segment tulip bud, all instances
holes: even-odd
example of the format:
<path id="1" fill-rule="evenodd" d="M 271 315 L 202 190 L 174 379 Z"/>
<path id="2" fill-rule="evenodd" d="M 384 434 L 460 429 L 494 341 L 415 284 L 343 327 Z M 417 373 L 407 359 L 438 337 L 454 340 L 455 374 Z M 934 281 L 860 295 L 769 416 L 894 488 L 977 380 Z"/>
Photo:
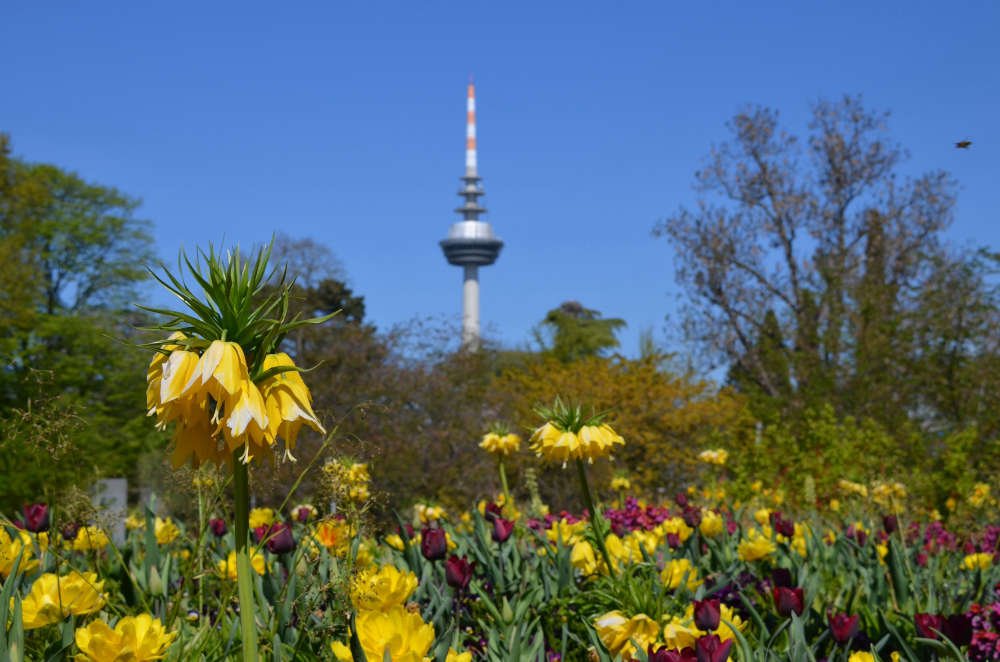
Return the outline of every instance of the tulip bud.
<path id="1" fill-rule="evenodd" d="M 896 515 L 892 514 L 883 517 L 883 527 L 885 532 L 890 535 L 894 533 L 898 530 L 898 519 Z"/>
<path id="2" fill-rule="evenodd" d="M 796 588 L 792 589 L 780 586 L 773 587 L 773 596 L 776 608 L 779 614 L 785 618 L 789 618 L 792 614 L 801 615 L 804 610 L 804 597 L 802 588 Z"/>
<path id="3" fill-rule="evenodd" d="M 213 534 L 217 537 L 222 537 L 226 535 L 228 529 L 225 520 L 221 518 L 211 518 L 209 521 L 209 526 Z"/>
<path id="4" fill-rule="evenodd" d="M 494 540 L 499 543 L 502 543 L 509 539 L 514 529 L 514 523 L 515 522 L 498 517 L 493 520 L 493 529 L 492 536 Z"/>
<path id="5" fill-rule="evenodd" d="M 843 645 L 852 639 L 858 633 L 859 615 L 854 615 L 848 616 L 846 613 L 828 614 L 828 621 L 832 637 L 839 644 Z"/>
<path id="6" fill-rule="evenodd" d="M 687 495 L 682 492 L 678 492 L 675 497 L 675 501 L 680 508 L 685 508 L 688 504 L 689 501 Z"/>
<path id="7" fill-rule="evenodd" d="M 696 642 L 696 646 L 695 650 L 697 662 L 725 662 L 729 657 L 729 652 L 733 642 L 732 638 L 723 643 L 717 635 L 707 635 L 699 638 Z"/>
<path id="8" fill-rule="evenodd" d="M 296 543 L 292 533 L 291 526 L 283 522 L 279 522 L 271 525 L 266 534 L 266 548 L 273 554 L 284 554 L 292 551 L 296 548 Z"/>
<path id="9" fill-rule="evenodd" d="M 771 523 L 775 531 L 779 534 L 789 538 L 793 537 L 795 532 L 794 527 L 794 521 L 787 519 L 785 519 L 780 511 L 771 512 L 770 519 Z"/>
<path id="10" fill-rule="evenodd" d="M 443 529 L 437 528 L 424 528 L 421 533 L 421 551 L 426 560 L 435 561 L 445 558 L 447 551 L 447 542 L 446 533 Z"/>
<path id="11" fill-rule="evenodd" d="M 688 507 L 684 509 L 682 516 L 686 524 L 693 529 L 697 529 L 701 522 L 702 517 L 701 510 L 695 507 Z"/>
<path id="12" fill-rule="evenodd" d="M 445 575 L 447 583 L 455 589 L 460 591 L 466 589 L 473 575 L 474 563 L 469 562 L 465 556 L 459 557 L 453 554 L 445 562 Z"/>
<path id="13" fill-rule="evenodd" d="M 719 626 L 721 614 L 720 613 L 720 602 L 718 599 L 694 600 L 694 621 L 697 628 L 708 632 L 715 631 Z"/>
<path id="14" fill-rule="evenodd" d="M 78 534 L 80 528 L 80 524 L 75 522 L 70 522 L 64 525 L 63 525 L 60 532 L 65 541 L 71 541 L 75 540 Z"/>
<path id="15" fill-rule="evenodd" d="M 48 505 L 43 503 L 37 503 L 33 504 L 25 504 L 22 509 L 23 517 L 23 528 L 30 532 L 36 533 L 48 531 L 50 527 L 50 515 Z"/>

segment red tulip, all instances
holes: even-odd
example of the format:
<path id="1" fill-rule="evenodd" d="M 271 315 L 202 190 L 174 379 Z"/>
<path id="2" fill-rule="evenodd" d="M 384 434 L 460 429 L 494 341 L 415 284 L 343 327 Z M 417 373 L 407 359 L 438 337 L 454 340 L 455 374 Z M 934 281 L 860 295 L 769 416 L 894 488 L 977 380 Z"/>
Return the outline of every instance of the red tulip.
<path id="1" fill-rule="evenodd" d="M 698 629 L 711 632 L 716 630 L 719 626 L 721 614 L 720 613 L 720 600 L 716 599 L 708 599 L 704 600 L 695 600 L 693 612 L 695 625 Z"/>
<path id="2" fill-rule="evenodd" d="M 454 588 L 458 590 L 464 590 L 468 585 L 473 574 L 474 563 L 469 562 L 465 556 L 460 557 L 453 555 L 445 561 L 445 575 L 447 583 Z"/>
<path id="3" fill-rule="evenodd" d="M 690 648 L 685 648 L 680 651 L 670 649 L 665 645 L 654 651 L 654 645 L 650 644 L 647 649 L 647 658 L 648 662 L 697 662 L 697 658 L 694 650 Z"/>
<path id="4" fill-rule="evenodd" d="M 728 659 L 730 649 L 733 643 L 732 639 L 722 642 L 717 635 L 707 635 L 699 638 L 696 642 L 696 658 L 697 662 L 724 662 Z"/>
<path id="5" fill-rule="evenodd" d="M 282 554 L 290 552 L 294 550 L 296 545 L 291 526 L 282 522 L 272 524 L 265 534 L 266 546 L 269 551 L 274 554 Z"/>
<path id="6" fill-rule="evenodd" d="M 36 503 L 34 504 L 25 504 L 22 509 L 23 517 L 23 528 L 28 531 L 36 533 L 41 532 L 48 531 L 50 527 L 50 515 L 48 505 L 43 503 Z"/>
<path id="7" fill-rule="evenodd" d="M 509 539 L 514 529 L 514 522 L 500 517 L 495 517 L 493 521 L 493 529 L 492 536 L 495 541 L 499 543 L 502 543 Z"/>
<path id="8" fill-rule="evenodd" d="M 226 535 L 227 531 L 227 525 L 224 519 L 220 518 L 211 518 L 209 521 L 209 526 L 213 534 L 217 537 L 222 537 Z"/>
<path id="9" fill-rule="evenodd" d="M 844 644 L 851 640 L 858 632 L 859 615 L 848 616 L 846 613 L 828 614 L 828 622 L 833 639 L 839 644 Z"/>
<path id="10" fill-rule="evenodd" d="M 447 553 L 447 540 L 445 530 L 438 528 L 424 528 L 421 533 L 421 551 L 423 555 L 427 560 L 434 561 L 444 559 Z"/>
<path id="11" fill-rule="evenodd" d="M 943 616 L 934 614 L 924 613 L 916 613 L 914 618 L 917 634 L 922 637 L 932 639 L 939 639 L 940 635 L 937 633 L 943 630 L 945 620 Z"/>
<path id="12" fill-rule="evenodd" d="M 792 589 L 780 586 L 775 586 L 772 591 L 775 604 L 777 611 L 782 617 L 787 618 L 793 613 L 800 616 L 804 610 L 804 597 L 802 588 L 796 588 Z"/>

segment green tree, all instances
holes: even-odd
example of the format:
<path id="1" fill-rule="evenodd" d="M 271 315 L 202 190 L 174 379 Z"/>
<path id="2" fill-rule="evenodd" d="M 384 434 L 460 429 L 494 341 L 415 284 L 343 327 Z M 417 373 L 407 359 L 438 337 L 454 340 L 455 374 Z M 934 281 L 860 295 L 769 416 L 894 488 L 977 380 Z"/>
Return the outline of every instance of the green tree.
<path id="1" fill-rule="evenodd" d="M 736 116 L 730 124 L 732 139 L 713 148 L 706 167 L 695 174 L 701 197 L 696 209 L 682 208 L 656 227 L 674 246 L 678 278 L 689 299 L 684 322 L 688 337 L 712 359 L 729 363 L 731 382 L 749 395 L 759 416 L 773 418 L 777 412 L 798 415 L 829 402 L 838 414 L 873 418 L 894 431 L 911 418 L 927 428 L 954 429 L 982 422 L 988 411 L 996 411 L 997 393 L 991 374 L 972 369 L 974 363 L 994 365 L 998 294 L 987 286 L 983 259 L 946 248 L 941 235 L 952 221 L 956 183 L 941 170 L 905 180 L 899 173 L 905 152 L 886 135 L 886 114 L 868 110 L 857 97 L 814 104 L 809 136 L 802 140 L 782 129 L 776 111 L 755 107 Z"/>
<path id="2" fill-rule="evenodd" d="M 586 308 L 576 301 L 567 301 L 555 309 L 549 311 L 536 332 L 536 338 L 545 352 L 564 362 L 574 361 L 585 357 L 601 355 L 608 350 L 620 346 L 615 332 L 626 326 L 625 320 L 615 318 L 604 319 L 599 311 Z"/>
<path id="3" fill-rule="evenodd" d="M 55 452 L 48 456 L 71 462 L 79 482 L 95 472 L 128 474 L 145 447 L 158 438 L 144 418 L 145 364 L 148 358 L 128 344 L 137 335 L 133 325 L 142 320 L 126 310 L 143 275 L 142 265 L 152 259 L 152 242 L 146 222 L 134 216 L 140 202 L 113 188 L 92 183 L 53 165 L 28 163 L 11 155 L 9 138 L 0 139 L 0 257 L 0 315 L 7 324 L 0 325 L 0 418 L 4 427 L 5 461 L 24 468 L 24 473 L 53 471 L 53 466 L 31 461 L 19 430 L 32 429 L 16 422 L 37 418 L 38 412 L 60 412 L 78 422 L 71 434 L 75 451 L 70 458 Z M 35 438 L 30 441 L 43 450 L 50 440 Z M 62 432 L 51 439 L 53 447 L 61 447 Z M 21 499 L 39 498 L 42 494 L 20 494 Z M 24 484 L 45 485 L 42 480 Z"/>

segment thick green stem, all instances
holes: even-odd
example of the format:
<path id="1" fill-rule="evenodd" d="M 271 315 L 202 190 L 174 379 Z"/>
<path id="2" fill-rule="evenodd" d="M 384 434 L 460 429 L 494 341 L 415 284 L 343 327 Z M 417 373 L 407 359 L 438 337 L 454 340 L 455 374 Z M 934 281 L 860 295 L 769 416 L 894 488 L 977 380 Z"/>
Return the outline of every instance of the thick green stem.
<path id="1" fill-rule="evenodd" d="M 249 513 L 250 507 L 248 466 L 241 461 L 242 452 L 238 450 L 233 452 L 233 476 L 235 507 L 235 538 L 238 588 L 243 658 L 244 662 L 257 662 L 258 658 L 257 635 L 255 621 L 255 602 L 253 584 L 254 578 L 248 550 L 249 534 Z"/>
<path id="2" fill-rule="evenodd" d="M 596 509 L 587 478 L 585 465 L 583 460 L 577 459 L 576 461 L 581 488 L 588 511 L 590 516 L 591 524 L 599 550 L 606 565 L 610 576 L 614 577 L 615 573 L 606 547 L 604 529 L 602 522 Z"/>
<path id="3" fill-rule="evenodd" d="M 506 474 L 504 461 L 502 457 L 499 460 L 499 473 L 504 496 L 505 498 L 505 506 L 509 509 L 509 512 L 513 512 L 509 488 Z"/>

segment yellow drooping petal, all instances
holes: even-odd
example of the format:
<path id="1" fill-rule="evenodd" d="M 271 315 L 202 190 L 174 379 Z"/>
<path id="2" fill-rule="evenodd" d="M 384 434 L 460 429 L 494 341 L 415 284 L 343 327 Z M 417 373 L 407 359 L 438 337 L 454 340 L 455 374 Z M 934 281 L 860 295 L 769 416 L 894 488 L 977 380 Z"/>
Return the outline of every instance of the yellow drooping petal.
<path id="1" fill-rule="evenodd" d="M 185 386 L 185 391 L 195 390 L 204 391 L 213 396 L 218 401 L 222 401 L 238 394 L 249 380 L 248 368 L 242 347 L 237 343 L 219 340 L 214 340 L 202 355 L 194 372 Z"/>

